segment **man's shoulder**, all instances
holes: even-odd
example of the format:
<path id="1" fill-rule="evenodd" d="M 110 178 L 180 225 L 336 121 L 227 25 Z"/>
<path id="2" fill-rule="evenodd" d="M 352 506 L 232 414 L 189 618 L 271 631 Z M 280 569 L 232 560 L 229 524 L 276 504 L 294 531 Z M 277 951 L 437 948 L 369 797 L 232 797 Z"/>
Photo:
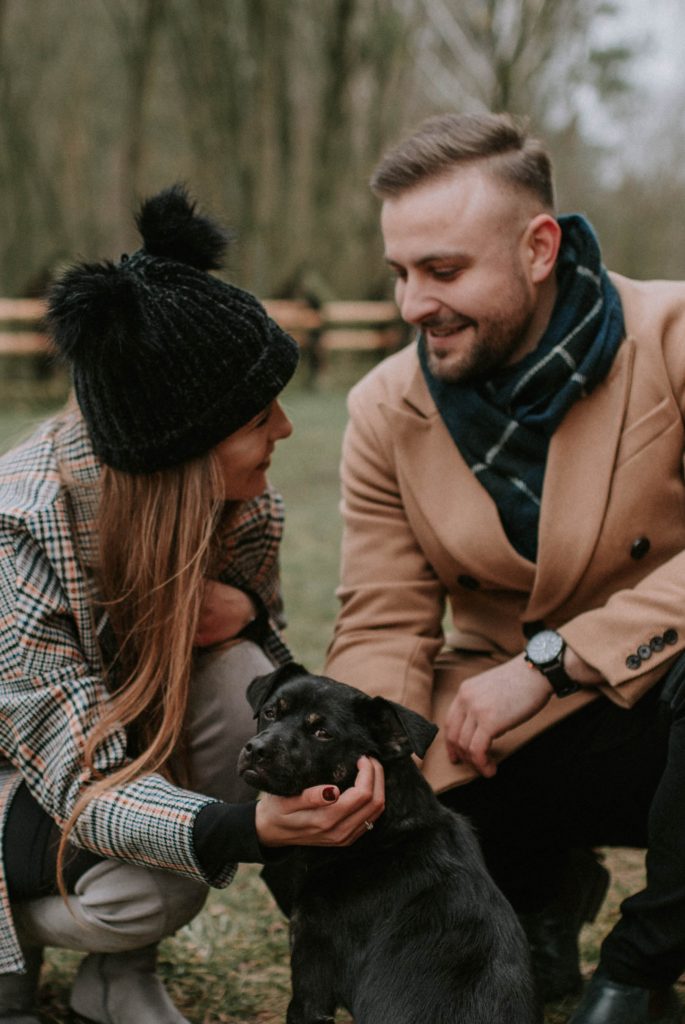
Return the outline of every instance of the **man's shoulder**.
<path id="1" fill-rule="evenodd" d="M 611 277 L 619 293 L 625 318 L 627 333 L 639 336 L 646 331 L 664 331 L 676 321 L 682 326 L 685 322 L 685 281 L 653 280 L 642 281 L 628 278 L 612 272 Z"/>

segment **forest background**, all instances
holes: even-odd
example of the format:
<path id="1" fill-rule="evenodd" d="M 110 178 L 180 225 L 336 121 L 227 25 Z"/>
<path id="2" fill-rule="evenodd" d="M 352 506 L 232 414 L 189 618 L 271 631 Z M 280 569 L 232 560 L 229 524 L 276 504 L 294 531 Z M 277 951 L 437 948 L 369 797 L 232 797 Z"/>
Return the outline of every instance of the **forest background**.
<path id="1" fill-rule="evenodd" d="M 263 297 L 380 299 L 391 295 L 391 280 L 383 264 L 376 204 L 365 184 L 385 148 L 424 116 L 441 111 L 507 110 L 526 117 L 551 148 L 557 169 L 559 210 L 584 212 L 596 226 L 608 267 L 636 277 L 685 277 L 685 243 L 678 213 L 685 206 L 685 67 L 679 52 L 685 21 L 681 0 L 458 0 L 0 0 L 0 297 L 40 295 L 53 273 L 69 260 L 120 256 L 138 245 L 130 214 L 141 198 L 175 181 L 184 181 L 203 206 L 235 229 L 227 276 Z M 291 648 L 299 660 L 319 669 L 335 616 L 339 534 L 337 466 L 347 387 L 370 363 L 360 356 L 350 363 L 330 362 L 314 388 L 294 384 L 284 396 L 296 433 L 276 454 L 272 476 L 286 497 L 288 520 L 282 563 Z M 181 1009 L 194 1024 L 274 1024 L 283 1020 L 289 992 L 287 927 L 250 865 L 227 890 L 212 893 L 206 910 L 162 948 L 162 970 Z M 17 378 L 17 358 L 5 356 L 0 371 L 0 451 L 12 445 L 47 409 L 26 397 L 46 389 L 40 373 Z M 644 871 L 641 851 L 605 850 L 613 884 L 600 918 L 582 936 L 583 971 L 588 977 L 622 898 L 641 887 Z M 77 955 L 51 949 L 43 981 L 42 1008 L 49 1021 L 62 1022 Z M 575 999 L 546 1007 L 546 1024 L 566 1023 Z M 49 397 L 52 403 L 64 400 L 66 383 Z"/>
<path id="2" fill-rule="evenodd" d="M 365 183 L 383 149 L 424 116 L 439 111 L 507 110 L 530 117 L 533 129 L 548 141 L 556 161 L 560 210 L 585 212 L 597 226 L 608 266 L 633 276 L 685 277 L 685 256 L 677 211 L 685 199 L 685 134 L 681 129 L 685 81 L 665 95 L 646 88 L 639 72 L 654 55 L 656 18 L 672 11 L 674 35 L 683 27 L 679 0 L 655 0 L 643 6 L 638 33 L 626 18 L 633 0 L 0 0 L 0 296 L 39 295 L 51 273 L 69 258 L 115 256 L 137 244 L 130 215 L 140 197 L 182 179 L 201 202 L 235 228 L 230 277 L 266 298 L 313 292 L 321 298 L 381 298 L 391 287 L 380 256 L 376 204 Z"/>

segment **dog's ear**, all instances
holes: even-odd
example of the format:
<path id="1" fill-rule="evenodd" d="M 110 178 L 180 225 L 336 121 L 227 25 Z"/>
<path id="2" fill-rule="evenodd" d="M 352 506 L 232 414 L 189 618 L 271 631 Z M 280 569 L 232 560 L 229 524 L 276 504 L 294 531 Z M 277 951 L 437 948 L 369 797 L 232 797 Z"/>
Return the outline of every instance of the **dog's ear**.
<path id="1" fill-rule="evenodd" d="M 379 697 L 374 697 L 369 700 L 365 710 L 375 739 L 378 743 L 381 761 L 394 759 L 415 754 L 422 758 L 438 732 L 439 728 L 419 714 L 395 702 Z"/>
<path id="2" fill-rule="evenodd" d="M 247 698 L 254 713 L 254 717 L 257 718 L 265 702 L 277 688 L 290 679 L 307 674 L 307 670 L 299 664 L 291 661 L 282 665 L 272 672 L 255 678 L 249 684 L 246 692 Z"/>

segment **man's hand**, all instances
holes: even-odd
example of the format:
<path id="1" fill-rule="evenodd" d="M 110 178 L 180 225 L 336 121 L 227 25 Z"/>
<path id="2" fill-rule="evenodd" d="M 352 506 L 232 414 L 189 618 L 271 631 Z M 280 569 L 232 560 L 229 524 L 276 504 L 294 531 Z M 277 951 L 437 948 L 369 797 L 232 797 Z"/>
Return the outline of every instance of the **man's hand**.
<path id="1" fill-rule="evenodd" d="M 239 589 L 208 578 L 205 582 L 205 588 L 198 627 L 194 640 L 195 646 L 209 646 L 235 638 L 255 617 L 256 610 L 250 597 Z"/>
<path id="2" fill-rule="evenodd" d="M 528 720 L 548 702 L 554 692 L 544 675 L 529 665 L 522 654 L 513 659 L 466 680 L 461 686 L 447 714 L 445 730 L 449 757 L 454 763 L 465 762 L 471 765 L 483 776 L 492 777 L 496 771 L 496 763 L 490 753 L 493 740 L 520 724 Z"/>

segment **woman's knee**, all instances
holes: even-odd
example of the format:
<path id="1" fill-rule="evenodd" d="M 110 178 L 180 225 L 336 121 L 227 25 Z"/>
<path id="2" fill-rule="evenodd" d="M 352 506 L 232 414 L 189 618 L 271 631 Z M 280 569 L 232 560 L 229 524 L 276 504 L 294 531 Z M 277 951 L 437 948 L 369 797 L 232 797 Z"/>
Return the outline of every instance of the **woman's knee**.
<path id="1" fill-rule="evenodd" d="M 187 753 L 191 789 L 230 802 L 247 801 L 255 795 L 237 776 L 236 767 L 238 755 L 245 742 L 255 734 L 255 723 L 246 695 L 247 687 L 254 677 L 273 671 L 273 664 L 259 646 L 249 641 L 201 653 L 197 656 L 192 676 L 186 721 Z"/>
<path id="2" fill-rule="evenodd" d="M 206 885 L 194 879 L 166 872 L 110 861 L 105 861 L 88 870 L 77 883 L 74 894 L 84 919 L 104 936 L 111 935 L 114 949 L 123 949 L 122 943 L 134 948 L 156 942 L 173 933 L 191 921 L 202 910 L 208 890 Z"/>

